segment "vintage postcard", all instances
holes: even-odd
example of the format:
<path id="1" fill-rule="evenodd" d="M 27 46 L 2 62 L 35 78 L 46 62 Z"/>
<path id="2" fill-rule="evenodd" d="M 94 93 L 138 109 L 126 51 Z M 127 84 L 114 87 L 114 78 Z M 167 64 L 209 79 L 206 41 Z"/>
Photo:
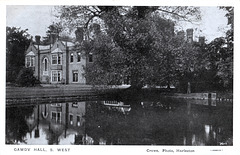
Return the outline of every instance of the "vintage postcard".
<path id="1" fill-rule="evenodd" d="M 3 34 L 1 46 L 4 78 L 2 78 L 3 96 L 3 102 L 1 106 L 1 151 L 16 154 L 77 154 L 81 153 L 92 154 L 98 153 L 109 154 L 121 152 L 121 154 L 135 153 L 148 154 L 237 154 L 239 142 L 238 103 L 238 74 L 237 61 L 239 46 L 235 44 L 239 41 L 239 33 L 237 27 L 240 8 L 238 2 L 233 0 L 228 2 L 216 1 L 204 3 L 174 1 L 168 2 L 145 2 L 105 1 L 101 3 L 83 3 L 74 1 L 54 3 L 14 2 L 3 1 L 1 8 L 2 17 L 1 28 Z"/>

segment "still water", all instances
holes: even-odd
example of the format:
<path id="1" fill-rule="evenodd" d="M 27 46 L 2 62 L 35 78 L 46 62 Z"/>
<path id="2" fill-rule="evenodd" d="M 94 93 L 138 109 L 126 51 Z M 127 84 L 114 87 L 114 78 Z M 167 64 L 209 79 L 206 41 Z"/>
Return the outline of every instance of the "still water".
<path id="1" fill-rule="evenodd" d="M 105 145 L 192 145 L 196 146 L 209 145 L 233 145 L 233 108 L 232 103 L 207 100 L 179 100 L 167 98 L 163 98 L 156 101 L 116 101 L 112 100 L 98 101 L 85 101 L 62 103 L 51 103 L 31 105 L 26 106 L 10 107 L 6 107 L 6 144 L 35 145 Z"/>

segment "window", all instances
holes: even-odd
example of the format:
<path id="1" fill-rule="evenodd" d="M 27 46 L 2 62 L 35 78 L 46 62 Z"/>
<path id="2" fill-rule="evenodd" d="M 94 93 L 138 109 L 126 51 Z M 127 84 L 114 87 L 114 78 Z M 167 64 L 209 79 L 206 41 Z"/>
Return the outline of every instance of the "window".
<path id="1" fill-rule="evenodd" d="M 55 104 L 51 104 L 51 106 L 60 107 L 61 107 L 61 103 L 53 103 Z"/>
<path id="2" fill-rule="evenodd" d="M 55 82 L 56 81 L 57 83 L 57 72 L 53 71 L 52 74 L 52 81 Z"/>
<path id="3" fill-rule="evenodd" d="M 58 55 L 58 64 L 61 64 L 61 55 Z"/>
<path id="4" fill-rule="evenodd" d="M 43 75 L 48 75 L 48 58 L 46 56 L 43 60 Z"/>
<path id="5" fill-rule="evenodd" d="M 73 71 L 73 82 L 78 82 L 78 71 Z"/>
<path id="6" fill-rule="evenodd" d="M 73 125 L 73 115 L 71 113 L 69 116 L 69 121 L 70 125 Z"/>
<path id="7" fill-rule="evenodd" d="M 57 64 L 57 55 L 52 55 L 52 64 Z"/>
<path id="8" fill-rule="evenodd" d="M 60 82 L 61 80 L 61 71 L 52 71 L 52 82 Z"/>
<path id="9" fill-rule="evenodd" d="M 73 107 L 77 108 L 78 106 L 78 102 L 74 102 L 72 103 L 72 107 Z"/>
<path id="10" fill-rule="evenodd" d="M 77 54 L 77 62 L 80 62 L 81 60 L 81 53 L 79 51 Z"/>
<path id="11" fill-rule="evenodd" d="M 26 67 L 30 67 L 31 61 L 30 62 L 30 57 L 27 57 L 26 60 Z"/>
<path id="12" fill-rule="evenodd" d="M 61 123 L 61 112 L 52 112 L 51 117 L 52 120 L 58 123 Z"/>
<path id="13" fill-rule="evenodd" d="M 57 76 L 58 81 L 61 81 L 61 75 L 60 71 L 56 72 L 58 73 Z"/>
<path id="14" fill-rule="evenodd" d="M 61 56 L 61 55 L 54 54 L 53 56 L 52 54 L 52 64 L 61 64 L 62 57 Z"/>
<path id="15" fill-rule="evenodd" d="M 26 67 L 29 67 L 30 65 L 30 58 L 28 57 L 26 57 Z"/>
<path id="16" fill-rule="evenodd" d="M 77 116 L 77 126 L 81 126 L 80 117 L 81 116 Z"/>
<path id="17" fill-rule="evenodd" d="M 74 54 L 72 52 L 70 55 L 70 62 L 73 62 L 73 58 Z"/>
<path id="18" fill-rule="evenodd" d="M 89 62 L 93 62 L 93 54 L 91 53 L 89 53 Z"/>
<path id="19" fill-rule="evenodd" d="M 47 71 L 47 59 L 45 57 L 44 62 L 44 71 Z"/>
<path id="20" fill-rule="evenodd" d="M 27 57 L 26 58 L 26 67 L 31 67 L 35 66 L 34 63 L 34 61 L 35 57 L 33 56 L 29 56 Z"/>
<path id="21" fill-rule="evenodd" d="M 34 66 L 34 57 L 30 57 L 30 62 L 31 66 Z"/>
<path id="22" fill-rule="evenodd" d="M 52 112 L 52 119 L 56 120 L 57 117 L 57 113 L 56 112 Z"/>

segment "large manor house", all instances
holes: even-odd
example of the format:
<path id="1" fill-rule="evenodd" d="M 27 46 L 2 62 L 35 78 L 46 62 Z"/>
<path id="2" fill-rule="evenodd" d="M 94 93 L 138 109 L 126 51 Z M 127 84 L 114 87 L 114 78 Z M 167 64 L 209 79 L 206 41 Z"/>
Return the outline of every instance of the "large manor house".
<path id="1" fill-rule="evenodd" d="M 85 54 L 88 52 L 80 50 L 82 48 L 75 48 L 76 43 L 81 45 L 81 41 L 89 39 L 86 35 L 83 28 L 78 28 L 75 32 L 76 38 L 70 41 L 64 41 L 59 38 L 54 40 L 55 41 L 48 45 L 41 45 L 40 40 L 40 36 L 35 36 L 35 43 L 31 42 L 25 53 L 25 67 L 30 68 L 34 71 L 34 75 L 41 83 L 56 84 L 60 83 L 63 84 L 88 84 L 88 80 L 87 80 L 84 75 L 86 67 L 94 62 L 94 55 L 91 53 Z M 187 33 L 186 37 L 186 41 L 191 42 L 193 41 L 193 29 L 188 29 L 186 33 Z M 92 30 L 94 33 L 100 30 L 100 26 L 98 25 Z M 204 37 L 199 37 L 199 43 L 201 39 L 204 42 Z"/>
<path id="2" fill-rule="evenodd" d="M 86 56 L 85 52 L 78 48 L 79 50 L 76 49 L 75 44 L 81 42 L 85 39 L 83 31 L 83 28 L 79 28 L 75 31 L 76 39 L 69 41 L 63 41 L 56 36 L 52 44 L 46 45 L 41 45 L 40 40 L 40 36 L 35 36 L 35 43 L 31 42 L 28 48 L 25 53 L 25 67 L 30 68 L 34 71 L 34 75 L 41 83 L 45 83 L 58 84 L 58 83 L 67 84 L 75 83 L 82 84 L 86 84 L 87 82 L 84 76 L 84 68 L 89 64 L 93 63 L 93 56 L 91 52 Z"/>

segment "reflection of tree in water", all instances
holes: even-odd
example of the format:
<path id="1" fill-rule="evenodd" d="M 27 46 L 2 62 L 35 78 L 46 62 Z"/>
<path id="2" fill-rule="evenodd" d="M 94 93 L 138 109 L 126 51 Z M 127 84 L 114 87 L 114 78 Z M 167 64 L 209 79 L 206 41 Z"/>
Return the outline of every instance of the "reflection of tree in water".
<path id="1" fill-rule="evenodd" d="M 58 145 L 60 141 L 59 138 L 60 136 L 63 132 L 63 127 L 64 129 L 63 125 L 56 123 L 52 123 L 50 124 L 49 125 L 48 140 L 48 144 L 51 145 L 56 144 Z"/>
<path id="2" fill-rule="evenodd" d="M 25 107 L 10 107 L 6 108 L 6 144 L 14 144 L 20 142 L 25 142 L 24 137 L 29 130 L 29 128 L 26 122 L 25 118 L 27 118 L 31 116 L 33 112 L 34 108 L 34 106 L 27 106 Z"/>
<path id="3" fill-rule="evenodd" d="M 153 108 L 147 109 L 143 109 L 140 103 L 132 103 L 131 106 L 132 109 L 128 116 L 116 111 L 110 111 L 102 105 L 96 104 L 91 104 L 88 110 L 86 124 L 86 132 L 89 136 L 93 138 L 96 145 L 102 139 L 106 140 L 106 144 L 145 144 L 143 145 L 150 144 L 165 144 L 170 141 L 173 145 L 172 141 L 174 141 L 174 136 L 177 136 L 178 132 L 176 130 L 183 128 L 174 122 L 169 121 L 169 119 L 176 119 L 174 118 L 169 118 L 169 116 L 173 117 L 173 115 L 169 114 L 169 110 L 164 105 L 161 110 L 160 106 L 157 111 Z M 183 117 L 182 122 L 184 121 Z M 164 122 L 168 122 L 167 124 Z"/>
<path id="4" fill-rule="evenodd" d="M 109 143 L 116 141 L 116 140 L 119 136 L 118 134 L 120 133 L 117 131 L 121 129 L 121 122 L 123 122 L 122 119 L 124 119 L 123 114 L 114 112 L 108 111 L 109 110 L 102 105 L 98 103 L 88 103 L 87 109 L 86 120 L 86 126 L 85 130 L 87 135 L 88 135 L 94 139 L 94 144 L 98 144 L 101 141 L 108 139 L 109 141 L 106 142 L 112 141 Z M 118 123 L 115 122 L 117 121 Z"/>
<path id="5" fill-rule="evenodd" d="M 128 144 L 132 145 L 136 144 L 141 145 L 149 145 L 153 144 L 158 145 L 219 145 L 219 142 L 224 142 L 228 140 L 227 145 L 231 145 L 228 139 L 232 134 L 232 124 L 229 126 L 232 121 L 231 108 L 213 107 L 210 106 L 181 103 L 173 101 L 169 102 L 162 100 L 158 102 L 132 103 L 128 102 L 124 102 L 131 105 L 131 111 L 127 116 L 117 111 L 112 111 L 100 104 L 93 103 L 88 105 L 86 123 L 86 134 L 94 139 L 94 144 L 98 144 L 105 140 L 107 144 Z M 209 128 L 209 132 L 204 128 Z"/>

